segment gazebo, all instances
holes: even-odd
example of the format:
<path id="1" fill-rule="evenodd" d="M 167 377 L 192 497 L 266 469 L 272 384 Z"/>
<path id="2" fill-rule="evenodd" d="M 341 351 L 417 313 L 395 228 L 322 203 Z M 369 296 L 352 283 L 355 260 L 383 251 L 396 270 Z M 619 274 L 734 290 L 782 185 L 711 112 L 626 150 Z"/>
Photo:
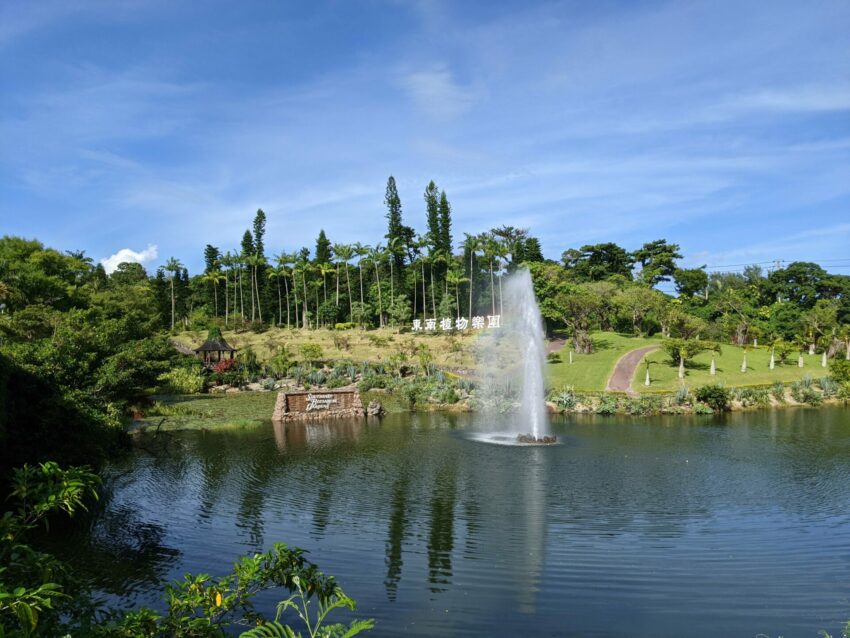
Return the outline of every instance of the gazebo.
<path id="1" fill-rule="evenodd" d="M 229 345 L 221 334 L 220 330 L 214 328 L 209 331 L 206 341 L 200 346 L 194 350 L 195 354 L 200 356 L 206 366 L 211 366 L 225 359 L 223 353 L 229 353 L 229 359 L 233 360 L 237 349 Z"/>

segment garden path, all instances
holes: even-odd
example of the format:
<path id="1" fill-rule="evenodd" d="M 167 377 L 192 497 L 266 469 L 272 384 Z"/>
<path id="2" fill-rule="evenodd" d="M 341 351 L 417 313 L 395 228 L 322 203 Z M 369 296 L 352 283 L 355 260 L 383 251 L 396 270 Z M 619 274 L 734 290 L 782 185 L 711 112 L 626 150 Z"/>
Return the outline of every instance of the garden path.
<path id="1" fill-rule="evenodd" d="M 606 391 L 624 392 L 630 395 L 635 395 L 631 388 L 631 381 L 638 365 L 645 355 L 659 348 L 658 344 L 633 350 L 627 353 L 620 358 L 615 365 L 614 370 L 608 381 Z"/>

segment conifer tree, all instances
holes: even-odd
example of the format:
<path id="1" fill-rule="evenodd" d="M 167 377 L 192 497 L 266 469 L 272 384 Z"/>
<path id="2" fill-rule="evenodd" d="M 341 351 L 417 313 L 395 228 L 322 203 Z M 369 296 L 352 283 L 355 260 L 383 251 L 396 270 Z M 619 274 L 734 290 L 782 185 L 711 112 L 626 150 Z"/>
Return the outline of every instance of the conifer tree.
<path id="1" fill-rule="evenodd" d="M 446 195 L 445 191 L 441 191 L 438 208 L 439 220 L 439 248 L 445 255 L 452 255 L 451 215 L 451 208 Z"/>
<path id="2" fill-rule="evenodd" d="M 314 263 L 319 264 L 330 263 L 333 257 L 331 243 L 327 237 L 324 230 L 320 230 L 316 243 Z"/>
<path id="3" fill-rule="evenodd" d="M 440 232 L 439 203 L 439 192 L 433 180 L 429 182 L 424 193 L 426 208 L 427 232 L 426 236 L 429 238 L 429 247 L 432 253 L 439 250 L 441 233 Z"/>

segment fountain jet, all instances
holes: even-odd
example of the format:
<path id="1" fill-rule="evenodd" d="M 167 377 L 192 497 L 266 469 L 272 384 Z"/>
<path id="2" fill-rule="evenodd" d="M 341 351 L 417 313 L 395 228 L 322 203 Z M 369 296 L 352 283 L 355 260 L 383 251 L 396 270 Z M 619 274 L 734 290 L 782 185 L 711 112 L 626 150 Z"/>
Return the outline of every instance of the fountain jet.
<path id="1" fill-rule="evenodd" d="M 550 436 L 545 398 L 544 370 L 546 353 L 542 319 L 533 289 L 531 275 L 527 269 L 520 269 L 506 280 L 500 305 L 504 312 L 499 329 L 488 330 L 478 342 L 480 391 L 484 416 L 492 423 L 494 414 L 508 412 L 513 414 L 507 429 L 516 443 L 537 444 L 556 443 L 556 437 Z"/>

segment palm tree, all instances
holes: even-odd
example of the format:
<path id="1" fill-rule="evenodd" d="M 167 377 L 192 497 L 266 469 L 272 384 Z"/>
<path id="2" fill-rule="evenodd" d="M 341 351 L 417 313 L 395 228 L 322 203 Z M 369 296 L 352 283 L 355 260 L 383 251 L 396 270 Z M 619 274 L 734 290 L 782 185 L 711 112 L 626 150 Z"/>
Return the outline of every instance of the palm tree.
<path id="1" fill-rule="evenodd" d="M 302 280 L 303 297 L 302 298 L 302 325 L 304 329 L 309 329 L 307 303 L 308 296 L 307 289 L 306 275 L 310 267 L 307 257 L 302 254 L 298 254 L 295 270 L 301 274 Z"/>
<path id="2" fill-rule="evenodd" d="M 377 285 L 379 302 L 379 327 L 384 328 L 382 302 L 382 294 L 380 282 L 379 265 L 386 253 L 380 243 L 368 252 L 368 259 L 374 264 Z"/>
<path id="3" fill-rule="evenodd" d="M 286 276 L 286 268 L 280 264 L 279 266 L 270 268 L 267 273 L 268 280 L 275 279 L 277 284 L 279 312 L 278 326 L 282 325 L 282 298 L 280 280 Z"/>
<path id="4" fill-rule="evenodd" d="M 350 284 L 349 262 L 352 258 L 354 253 L 352 246 L 345 244 L 335 244 L 333 248 L 337 261 L 338 266 L 344 263 L 349 305 L 349 321 L 353 321 L 353 311 Z M 339 277 L 337 274 L 337 290 L 338 292 Z M 337 294 L 337 307 L 338 305 L 338 296 Z"/>
<path id="5" fill-rule="evenodd" d="M 364 245 L 358 242 L 353 245 L 353 250 L 355 255 L 358 259 L 358 264 L 360 283 L 360 300 L 361 304 L 364 303 L 363 281 L 362 272 L 362 262 L 364 257 L 365 257 L 370 253 L 371 249 L 368 245 Z"/>
<path id="6" fill-rule="evenodd" d="M 224 277 L 220 270 L 213 269 L 206 272 L 202 277 L 202 281 L 212 284 L 214 289 L 214 316 L 218 318 L 217 291 L 217 286 L 224 278 Z M 216 265 L 221 264 L 218 261 Z"/>
<path id="7" fill-rule="evenodd" d="M 322 280 L 324 289 L 324 302 L 327 302 L 327 292 L 326 279 L 327 275 L 333 273 L 335 269 L 331 263 L 327 262 L 324 262 L 317 265 L 318 273 L 322 276 Z"/>
<path id="8" fill-rule="evenodd" d="M 229 319 L 229 271 L 232 267 L 234 262 L 232 253 L 229 251 L 220 257 L 220 262 L 224 269 L 225 293 L 225 327 L 227 327 Z"/>
<path id="9" fill-rule="evenodd" d="M 420 252 L 419 262 L 421 270 L 422 286 L 423 319 L 427 319 L 427 304 L 425 276 L 425 271 L 424 267 L 428 257 L 422 252 Z M 427 236 L 418 236 L 416 243 L 416 248 L 421 251 L 421 249 L 429 245 L 429 242 Z M 436 312 L 433 316 L 436 317 Z"/>
<path id="10" fill-rule="evenodd" d="M 462 267 L 459 267 L 456 263 L 447 271 L 446 276 L 447 282 L 455 286 L 456 294 L 456 306 L 457 318 L 460 319 L 460 312 L 459 289 L 460 284 L 470 281 L 466 277 L 465 279 Z"/>
<path id="11" fill-rule="evenodd" d="M 463 248 L 469 251 L 470 260 L 469 265 L 469 317 L 472 318 L 473 288 L 474 275 L 473 270 L 473 264 L 475 252 L 479 247 L 479 241 L 478 237 L 467 233 L 465 233 L 465 239 L 463 243 Z"/>
<path id="12" fill-rule="evenodd" d="M 485 256 L 488 261 L 491 285 L 491 296 L 492 314 L 496 315 L 495 298 L 495 283 L 493 265 L 493 260 L 497 252 L 497 243 L 489 233 L 485 233 L 481 235 L 482 246 Z"/>
<path id="13" fill-rule="evenodd" d="M 509 249 L 506 242 L 504 241 L 495 240 L 495 245 L 494 254 L 497 260 L 499 287 L 499 299 L 500 315 L 504 314 L 503 307 L 502 280 L 503 278 L 503 259 L 505 259 L 509 253 Z"/>
<path id="14" fill-rule="evenodd" d="M 391 306 L 394 305 L 394 271 L 393 266 L 396 256 L 403 252 L 403 242 L 401 237 L 394 237 L 388 241 L 387 250 L 389 256 L 390 272 L 391 294 Z"/>
<path id="15" fill-rule="evenodd" d="M 175 299 L 174 280 L 178 272 L 183 269 L 182 263 L 172 256 L 165 264 L 165 270 L 171 273 L 170 279 L 171 301 L 171 329 L 173 332 L 175 325 Z"/>
<path id="16" fill-rule="evenodd" d="M 275 257 L 278 264 L 278 270 L 281 274 L 283 278 L 287 309 L 287 328 L 290 328 L 290 305 L 288 283 L 287 277 L 291 274 L 290 266 L 295 260 L 295 255 L 289 253 L 281 252 Z"/>

